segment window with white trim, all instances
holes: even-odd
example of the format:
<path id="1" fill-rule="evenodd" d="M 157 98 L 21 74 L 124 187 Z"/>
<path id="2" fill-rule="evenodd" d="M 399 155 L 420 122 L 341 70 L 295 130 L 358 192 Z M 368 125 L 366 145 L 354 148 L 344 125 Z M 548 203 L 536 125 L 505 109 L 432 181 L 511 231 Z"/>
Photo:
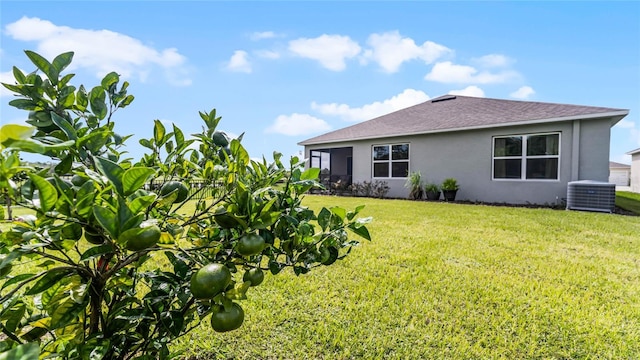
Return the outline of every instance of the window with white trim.
<path id="1" fill-rule="evenodd" d="M 373 174 L 373 178 L 405 178 L 408 176 L 409 168 L 409 144 L 376 145 L 372 147 Z"/>
<path id="2" fill-rule="evenodd" d="M 560 133 L 545 133 L 543 134 L 534 134 L 503 136 L 493 138 L 493 179 L 504 180 L 559 180 L 560 142 Z"/>

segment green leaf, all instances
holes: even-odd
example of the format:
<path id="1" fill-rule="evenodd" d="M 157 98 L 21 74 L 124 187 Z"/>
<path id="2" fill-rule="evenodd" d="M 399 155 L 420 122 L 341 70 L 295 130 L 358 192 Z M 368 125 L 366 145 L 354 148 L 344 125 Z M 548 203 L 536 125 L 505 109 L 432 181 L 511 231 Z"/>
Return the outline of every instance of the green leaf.
<path id="1" fill-rule="evenodd" d="M 133 213 L 137 213 L 146 208 L 150 205 L 157 199 L 157 195 L 155 194 L 151 194 L 153 195 L 140 196 L 136 197 L 129 203 L 129 207 Z"/>
<path id="2" fill-rule="evenodd" d="M 276 275 L 283 269 L 284 265 L 279 263 L 275 261 L 270 261 L 268 265 L 270 272 L 274 275 Z"/>
<path id="3" fill-rule="evenodd" d="M 13 66 L 12 70 L 14 78 L 18 84 L 24 84 L 26 79 L 25 75 L 24 74 L 20 69 L 15 66 Z"/>
<path id="4" fill-rule="evenodd" d="M 116 237 L 122 232 L 133 226 L 139 225 L 138 219 L 133 220 L 138 224 L 131 225 L 125 228 L 125 226 L 130 220 L 134 219 L 134 215 L 127 205 L 125 198 L 118 196 L 118 209 L 117 214 L 118 218 L 117 225 L 117 234 L 114 233 L 113 236 Z"/>
<path id="5" fill-rule="evenodd" d="M 172 335 L 176 337 L 180 335 L 183 330 L 184 330 L 185 324 L 184 318 L 180 311 L 170 311 L 161 315 L 160 319 L 162 324 Z"/>
<path id="6" fill-rule="evenodd" d="M 90 101 L 89 99 L 91 109 L 98 119 L 101 120 L 105 118 L 107 114 L 106 99 L 106 95 L 104 89 L 100 86 L 96 86 L 91 90 L 90 97 Z"/>
<path id="7" fill-rule="evenodd" d="M 76 98 L 76 107 L 81 111 L 87 110 L 86 109 L 88 105 L 88 99 L 86 90 L 83 85 L 81 85 L 76 93 L 75 100 Z"/>
<path id="8" fill-rule="evenodd" d="M 22 344 L 10 350 L 0 353 L 0 360 L 31 360 L 38 359 L 40 354 L 40 348 L 38 342 L 32 342 L 30 343 Z"/>
<path id="9" fill-rule="evenodd" d="M 365 225 L 354 223 L 352 223 L 348 225 L 348 229 L 352 230 L 351 231 L 367 240 L 371 241 L 371 237 L 370 234 L 368 230 Z"/>
<path id="10" fill-rule="evenodd" d="M 59 72 L 50 62 L 40 55 L 32 51 L 25 50 L 26 55 L 27 55 L 34 65 L 44 73 L 50 81 L 52 85 L 56 86 L 58 82 Z"/>
<path id="11" fill-rule="evenodd" d="M 58 107 L 66 108 L 70 108 L 75 102 L 75 87 L 71 86 L 65 86 L 60 92 L 58 98 Z"/>
<path id="12" fill-rule="evenodd" d="M 342 222 L 346 216 L 346 210 L 340 207 L 331 207 L 330 209 L 332 213 L 338 217 Z"/>
<path id="13" fill-rule="evenodd" d="M 109 234 L 112 238 L 116 238 L 118 233 L 118 225 L 119 225 L 116 213 L 110 209 L 102 206 L 95 205 L 93 208 L 93 212 L 98 222 Z"/>
<path id="14" fill-rule="evenodd" d="M 359 205 L 352 211 L 347 212 L 347 220 L 351 221 L 359 213 L 365 208 L 365 205 Z"/>
<path id="15" fill-rule="evenodd" d="M 51 314 L 50 330 L 62 328 L 77 322 L 77 318 L 80 313 L 85 310 L 86 307 L 85 304 L 79 304 L 75 302 L 72 298 L 68 297 L 63 301 L 58 303 Z"/>
<path id="16" fill-rule="evenodd" d="M 7 124 L 0 127 L 0 143 L 4 144 L 6 140 L 10 139 L 15 140 L 24 140 L 29 139 L 34 132 L 35 128 L 31 126 L 20 125 L 16 124 Z"/>
<path id="17" fill-rule="evenodd" d="M 59 86 L 64 86 L 76 75 L 74 74 L 68 74 L 66 75 L 60 79 L 59 84 Z"/>
<path id="18" fill-rule="evenodd" d="M 113 245 L 110 243 L 104 243 L 104 244 L 97 246 L 95 246 L 86 251 L 81 255 L 80 260 L 82 262 L 90 260 L 112 252 L 114 251 Z"/>
<path id="19" fill-rule="evenodd" d="M 73 52 L 67 52 L 59 55 L 55 58 L 54 59 L 51 65 L 53 66 L 58 73 L 62 72 L 71 62 L 73 58 L 74 54 Z"/>
<path id="20" fill-rule="evenodd" d="M 300 179 L 301 180 L 317 180 L 320 174 L 320 168 L 309 168 L 301 174 Z"/>
<path id="21" fill-rule="evenodd" d="M 246 150 L 237 139 L 233 139 L 230 144 L 230 148 L 235 160 L 242 169 L 249 164 L 250 158 L 248 153 Z"/>
<path id="22" fill-rule="evenodd" d="M 77 138 L 76 130 L 73 127 L 68 121 L 52 111 L 51 114 L 51 120 L 67 135 L 68 139 L 72 140 L 76 140 Z"/>
<path id="23" fill-rule="evenodd" d="M 176 142 L 176 146 L 179 148 L 181 148 L 184 143 L 184 135 L 182 131 L 174 124 L 173 125 L 173 129 L 174 135 Z"/>
<path id="24" fill-rule="evenodd" d="M 262 213 L 256 221 L 252 223 L 252 227 L 256 229 L 265 229 L 274 224 L 278 219 L 281 213 L 276 211 L 277 212 L 272 212 Z"/>
<path id="25" fill-rule="evenodd" d="M 78 141 L 78 146 L 80 147 L 86 144 L 86 148 L 94 154 L 98 153 L 103 150 L 104 147 L 109 140 L 110 135 L 110 131 L 105 128 L 100 128 L 94 130 L 90 132 L 85 136 L 81 137 Z"/>
<path id="26" fill-rule="evenodd" d="M 64 175 L 68 174 L 71 170 L 73 163 L 73 159 L 74 159 L 73 155 L 67 155 L 66 157 L 61 160 L 59 164 L 55 166 L 55 173 L 60 175 Z"/>
<path id="27" fill-rule="evenodd" d="M 33 287 L 26 291 L 24 295 L 33 295 L 38 294 L 48 289 L 53 286 L 58 282 L 66 277 L 74 271 L 70 269 L 59 268 L 55 268 L 46 272 L 44 276 L 37 280 Z"/>
<path id="28" fill-rule="evenodd" d="M 9 102 L 9 105 L 22 110 L 41 110 L 41 106 L 37 103 L 32 100 L 28 99 L 14 99 Z"/>
<path id="29" fill-rule="evenodd" d="M 140 139 L 139 142 L 141 145 L 152 150 L 154 149 L 154 148 L 151 142 L 147 139 Z"/>
<path id="30" fill-rule="evenodd" d="M 13 284 L 15 284 L 27 279 L 35 275 L 36 274 L 26 273 L 24 274 L 20 274 L 10 278 L 11 279 L 4 279 L 6 280 L 2 285 L 1 289 L 0 290 L 4 289 Z"/>
<path id="31" fill-rule="evenodd" d="M 8 309 L 7 316 L 3 316 L 4 320 L 6 320 L 5 329 L 11 332 L 15 332 L 23 317 L 26 311 L 26 305 L 21 301 Z"/>
<path id="32" fill-rule="evenodd" d="M 39 192 L 40 207 L 44 213 L 52 209 L 55 205 L 58 199 L 57 191 L 55 187 L 45 179 L 33 173 L 27 174 L 33 183 L 37 188 Z"/>
<path id="33" fill-rule="evenodd" d="M 119 81 L 119 75 L 115 72 L 110 72 L 102 79 L 101 84 L 102 88 L 107 91 L 108 91 L 111 86 Z"/>
<path id="34" fill-rule="evenodd" d="M 164 139 L 166 130 L 165 129 L 164 125 L 158 120 L 154 120 L 154 138 L 155 142 L 158 146 L 162 146 L 163 144 Z"/>
<path id="35" fill-rule="evenodd" d="M 124 191 L 122 181 L 124 170 L 116 163 L 112 161 L 105 158 L 99 157 L 95 157 L 96 161 L 96 166 L 99 171 L 112 183 L 115 188 L 117 193 L 124 196 Z"/>
<path id="36" fill-rule="evenodd" d="M 128 95 L 125 99 L 121 101 L 118 105 L 119 108 L 123 108 L 127 106 L 133 102 L 134 98 L 134 96 L 132 95 Z"/>
<path id="37" fill-rule="evenodd" d="M 122 179 L 124 195 L 127 196 L 133 193 L 137 190 L 140 189 L 155 172 L 152 168 L 144 167 L 132 167 L 124 172 Z"/>
<path id="38" fill-rule="evenodd" d="M 328 226 L 330 223 L 331 213 L 328 209 L 324 208 L 322 208 L 317 217 L 318 221 L 318 223 L 321 227 L 324 232 Z"/>

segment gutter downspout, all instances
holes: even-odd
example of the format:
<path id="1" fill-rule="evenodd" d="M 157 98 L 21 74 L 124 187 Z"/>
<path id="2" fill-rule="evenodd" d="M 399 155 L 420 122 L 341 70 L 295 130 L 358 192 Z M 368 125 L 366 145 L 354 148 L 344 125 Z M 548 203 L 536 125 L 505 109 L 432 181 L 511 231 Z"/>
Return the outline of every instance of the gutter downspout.
<path id="1" fill-rule="evenodd" d="M 580 154 L 580 130 L 581 120 L 574 120 L 572 123 L 573 127 L 572 136 L 572 144 L 571 167 L 571 176 L 570 181 L 575 181 L 579 180 Z"/>

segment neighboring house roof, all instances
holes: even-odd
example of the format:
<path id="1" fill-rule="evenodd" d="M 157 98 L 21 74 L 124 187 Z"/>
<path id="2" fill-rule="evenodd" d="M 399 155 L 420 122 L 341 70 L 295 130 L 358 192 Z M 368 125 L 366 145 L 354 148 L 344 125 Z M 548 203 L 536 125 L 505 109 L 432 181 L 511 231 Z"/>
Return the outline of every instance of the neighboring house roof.
<path id="1" fill-rule="evenodd" d="M 638 149 L 632 150 L 626 153 L 626 155 L 634 155 L 640 153 L 640 148 L 636 148 Z"/>
<path id="2" fill-rule="evenodd" d="M 357 140 L 431 133 L 457 131 L 515 125 L 609 117 L 612 118 L 612 126 L 628 114 L 628 110 L 624 109 L 523 101 L 508 100 L 451 95 L 445 95 L 410 107 L 344 128 L 302 141 L 298 145 L 307 145 Z"/>
<path id="3" fill-rule="evenodd" d="M 631 166 L 626 164 L 610 161 L 609 164 L 609 168 L 618 169 L 629 169 L 630 167 Z"/>

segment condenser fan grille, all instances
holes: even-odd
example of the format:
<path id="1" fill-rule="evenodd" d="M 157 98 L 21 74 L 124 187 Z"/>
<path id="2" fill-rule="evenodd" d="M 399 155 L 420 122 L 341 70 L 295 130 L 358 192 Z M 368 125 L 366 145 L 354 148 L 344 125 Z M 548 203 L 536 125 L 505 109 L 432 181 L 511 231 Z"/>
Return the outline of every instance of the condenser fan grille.
<path id="1" fill-rule="evenodd" d="M 596 211 L 605 212 L 613 212 L 615 209 L 615 184 L 585 180 L 579 181 L 569 182 L 567 192 L 567 209 L 576 210 Z"/>

